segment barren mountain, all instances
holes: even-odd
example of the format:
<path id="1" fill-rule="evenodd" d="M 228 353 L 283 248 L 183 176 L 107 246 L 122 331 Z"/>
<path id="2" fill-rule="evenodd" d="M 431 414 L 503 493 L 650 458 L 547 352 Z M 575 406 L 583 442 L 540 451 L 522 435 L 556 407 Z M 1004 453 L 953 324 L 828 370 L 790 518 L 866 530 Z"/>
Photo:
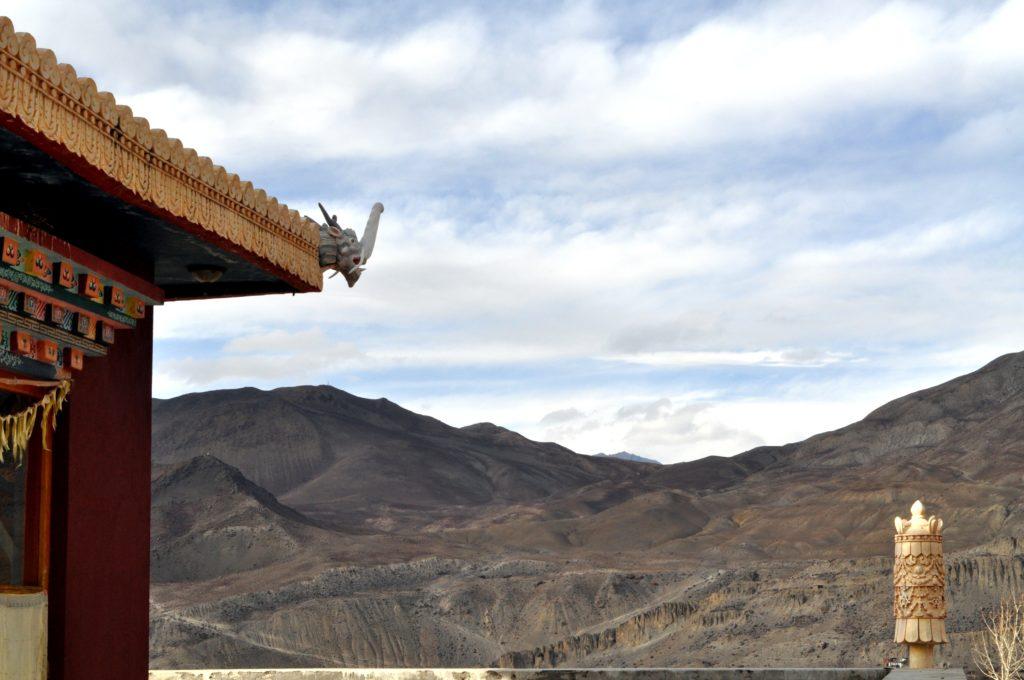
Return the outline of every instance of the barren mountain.
<path id="1" fill-rule="evenodd" d="M 327 386 L 286 388 L 265 392 L 253 389 L 206 392 L 154 403 L 153 457 L 157 471 L 207 453 L 239 469 L 244 475 L 303 513 L 340 527 L 385 525 L 410 529 L 431 521 L 472 516 L 483 506 L 532 502 L 598 481 L 631 479 L 645 471 L 625 462 L 578 455 L 558 445 L 537 443 L 487 422 L 459 429 L 403 409 L 390 401 L 363 399 Z"/>
<path id="2" fill-rule="evenodd" d="M 953 660 L 964 657 L 963 633 L 978 625 L 978 611 L 1001 593 L 1024 585 L 1024 557 L 1018 540 L 1024 533 L 1024 353 L 1005 356 L 974 373 L 891 402 L 850 426 L 794 444 L 663 467 L 578 455 L 553 444 L 536 443 L 491 424 L 455 429 L 387 402 L 361 399 L 329 387 L 227 391 L 184 396 L 154 405 L 154 456 L 164 475 L 154 481 L 154 566 L 152 656 L 154 667 L 288 665 L 352 666 L 509 665 L 866 665 L 895 650 L 889 642 L 892 518 L 919 497 L 946 520 Z"/>

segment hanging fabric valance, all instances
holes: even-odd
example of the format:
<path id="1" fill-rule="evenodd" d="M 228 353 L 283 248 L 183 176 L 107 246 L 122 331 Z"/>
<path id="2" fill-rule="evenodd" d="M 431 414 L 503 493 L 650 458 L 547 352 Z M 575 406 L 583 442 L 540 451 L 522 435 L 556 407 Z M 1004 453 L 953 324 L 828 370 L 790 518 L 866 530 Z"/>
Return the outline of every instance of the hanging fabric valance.
<path id="1" fill-rule="evenodd" d="M 4 453 L 10 452 L 15 463 L 20 464 L 34 430 L 41 411 L 43 446 L 48 449 L 50 432 L 56 428 L 56 418 L 66 399 L 72 384 L 70 380 L 64 380 L 59 382 L 37 402 L 13 414 L 0 416 L 0 463 L 4 463 Z"/>
<path id="2" fill-rule="evenodd" d="M 0 591 L 0 680 L 45 680 L 47 673 L 47 594 L 43 592 L 21 593 Z"/>

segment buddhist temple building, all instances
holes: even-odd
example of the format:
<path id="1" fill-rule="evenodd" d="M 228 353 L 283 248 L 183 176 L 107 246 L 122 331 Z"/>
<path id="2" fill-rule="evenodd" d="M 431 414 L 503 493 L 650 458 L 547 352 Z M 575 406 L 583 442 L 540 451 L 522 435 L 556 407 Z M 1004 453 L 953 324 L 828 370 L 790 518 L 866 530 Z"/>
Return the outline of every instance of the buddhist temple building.
<path id="1" fill-rule="evenodd" d="M 140 679 L 147 678 L 150 511 L 150 439 L 153 308 L 169 301 L 276 293 L 311 292 L 321 290 L 318 225 L 159 130 L 36 43 L 31 35 L 16 32 L 10 19 L 0 18 L 0 467 L 0 677 L 46 677 L 63 680 Z"/>

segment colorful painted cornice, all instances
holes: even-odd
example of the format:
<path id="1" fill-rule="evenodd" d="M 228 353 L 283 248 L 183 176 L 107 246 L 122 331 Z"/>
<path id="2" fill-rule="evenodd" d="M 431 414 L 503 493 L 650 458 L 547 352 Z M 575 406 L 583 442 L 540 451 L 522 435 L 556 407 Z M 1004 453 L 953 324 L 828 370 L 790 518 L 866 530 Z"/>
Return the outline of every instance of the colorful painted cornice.
<path id="1" fill-rule="evenodd" d="M 0 115 L 5 115 L 74 155 L 146 204 L 210 235 L 212 240 L 244 255 L 255 255 L 265 267 L 301 290 L 320 290 L 323 282 L 317 254 L 318 234 L 315 224 L 250 184 L 158 129 L 151 129 L 146 119 L 134 116 L 130 107 L 117 104 L 112 94 L 99 91 L 91 78 L 79 78 L 71 65 L 59 63 L 51 50 L 38 48 L 31 34 L 15 32 L 11 20 L 0 15 Z"/>
<path id="2" fill-rule="evenodd" d="M 83 368 L 86 357 L 103 356 L 114 342 L 117 331 L 133 329 L 147 314 L 146 307 L 162 303 L 161 289 L 0 211 L 0 369 L 39 378 L 62 379 Z"/>

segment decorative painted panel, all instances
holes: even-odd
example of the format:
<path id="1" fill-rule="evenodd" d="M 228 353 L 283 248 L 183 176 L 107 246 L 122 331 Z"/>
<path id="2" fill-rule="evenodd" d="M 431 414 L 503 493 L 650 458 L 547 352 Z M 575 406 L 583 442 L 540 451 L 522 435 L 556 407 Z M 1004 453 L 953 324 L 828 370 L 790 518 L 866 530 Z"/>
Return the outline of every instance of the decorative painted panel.
<path id="1" fill-rule="evenodd" d="M 133 328 L 146 313 L 146 307 L 158 302 L 104 272 L 93 269 L 40 245 L 24 235 L 37 233 L 32 231 L 10 232 L 0 228 L 0 340 L 0 367 L 34 376 L 51 378 L 64 377 L 84 366 L 86 357 L 106 355 L 107 347 L 115 342 L 117 330 Z M 92 258 L 94 264 L 103 264 Z"/>

